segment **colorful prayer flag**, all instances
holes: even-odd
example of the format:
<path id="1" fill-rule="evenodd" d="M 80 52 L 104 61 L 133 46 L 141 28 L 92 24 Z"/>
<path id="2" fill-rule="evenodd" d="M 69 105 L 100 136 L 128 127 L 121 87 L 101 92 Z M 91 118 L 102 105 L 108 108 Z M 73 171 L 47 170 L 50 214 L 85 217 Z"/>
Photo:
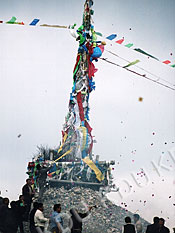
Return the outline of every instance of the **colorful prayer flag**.
<path id="1" fill-rule="evenodd" d="M 35 26 L 39 21 L 39 19 L 34 19 L 29 25 Z"/>
<path id="2" fill-rule="evenodd" d="M 121 39 L 117 41 L 116 42 L 116 43 L 121 44 L 123 43 L 124 39 L 125 38 Z"/>
<path id="3" fill-rule="evenodd" d="M 133 46 L 133 43 L 128 43 L 130 44 L 126 44 L 125 47 L 129 48 Z"/>
<path id="4" fill-rule="evenodd" d="M 170 64 L 171 62 L 172 61 L 166 60 L 162 62 L 165 64 Z"/>
<path id="5" fill-rule="evenodd" d="M 159 61 L 160 60 L 155 57 L 142 50 L 138 48 L 135 48 L 134 50 L 148 56 L 155 59 Z"/>
<path id="6" fill-rule="evenodd" d="M 136 60 L 123 67 L 124 68 L 126 68 L 133 65 L 138 64 L 136 63 L 140 62 L 140 60 Z"/>
<path id="7" fill-rule="evenodd" d="M 102 37 L 103 36 L 102 33 L 98 32 L 95 32 L 95 34 Z"/>
<path id="8" fill-rule="evenodd" d="M 116 34 L 112 34 L 109 36 L 105 38 L 111 40 L 112 40 L 118 36 Z"/>
<path id="9" fill-rule="evenodd" d="M 11 24 L 14 24 L 16 20 L 16 17 L 13 16 L 10 20 L 5 23 Z"/>

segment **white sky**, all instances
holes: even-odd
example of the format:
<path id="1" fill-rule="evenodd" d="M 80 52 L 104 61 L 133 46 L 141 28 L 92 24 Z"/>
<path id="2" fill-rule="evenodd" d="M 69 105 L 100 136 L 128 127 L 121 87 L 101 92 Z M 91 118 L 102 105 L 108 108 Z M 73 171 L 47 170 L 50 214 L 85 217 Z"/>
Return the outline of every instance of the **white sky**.
<path id="1" fill-rule="evenodd" d="M 175 120 L 175 100 L 174 91 L 167 89 L 124 70 L 99 60 L 95 65 L 99 69 L 95 77 L 96 89 L 90 96 L 90 124 L 97 142 L 94 146 L 94 154 L 99 154 L 101 159 L 116 161 L 114 173 L 116 183 L 120 188 L 120 194 L 110 194 L 110 198 L 120 205 L 125 202 L 129 210 L 139 213 L 143 217 L 150 221 L 154 215 L 166 218 L 166 224 L 172 228 L 175 214 L 175 172 L 175 148 Z M 72 73 L 75 62 L 77 49 L 77 43 L 67 30 L 26 26 L 0 24 L 0 106 L 1 110 L 0 121 L 0 144 L 1 152 L 0 175 L 0 189 L 3 196 L 7 196 L 13 199 L 17 199 L 26 178 L 25 174 L 28 161 L 36 151 L 36 146 L 41 144 L 56 147 L 61 139 L 61 131 L 68 108 L 69 95 L 72 87 Z M 126 43 L 134 43 L 135 48 L 140 48 L 163 60 L 169 59 L 175 63 L 175 24 L 174 16 L 175 2 L 170 0 L 153 1 L 121 1 L 100 1 L 96 0 L 94 6 L 95 13 L 94 17 L 95 29 L 106 35 L 116 33 L 120 40 L 124 35 Z M 83 1 L 79 0 L 69 1 L 50 1 L 46 0 L 41 2 L 29 1 L 21 2 L 7 1 L 1 1 L 0 14 L 0 20 L 7 21 L 14 15 L 18 20 L 28 24 L 35 18 L 39 18 L 42 23 L 66 25 L 76 23 L 81 24 L 83 5 Z M 108 43 L 107 48 L 124 58 L 133 61 L 138 59 L 142 62 L 137 65 L 168 81 L 175 83 L 175 73 L 173 68 L 156 61 L 122 46 Z M 139 177 L 139 181 L 143 187 L 138 187 L 131 174 L 132 172 L 138 179 L 140 168 L 144 169 L 149 181 Z M 105 52 L 103 57 L 123 65 L 127 63 Z M 158 173 L 153 166 L 153 162 L 156 167 L 161 156 L 161 160 Z M 127 183 L 122 180 L 126 180 L 132 187 L 129 192 Z M 137 101 L 139 97 L 144 97 L 142 102 Z M 167 152 L 171 150 L 172 158 Z M 18 138 L 19 133 L 23 136 Z M 134 66 L 132 69 L 138 71 Z M 139 71 L 142 74 L 146 72 Z"/>

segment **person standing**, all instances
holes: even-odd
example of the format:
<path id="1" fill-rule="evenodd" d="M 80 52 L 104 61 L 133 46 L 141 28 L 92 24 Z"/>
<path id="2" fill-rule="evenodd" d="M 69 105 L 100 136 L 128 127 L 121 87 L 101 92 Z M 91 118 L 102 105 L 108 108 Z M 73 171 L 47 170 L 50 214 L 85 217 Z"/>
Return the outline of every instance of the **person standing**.
<path id="1" fill-rule="evenodd" d="M 56 233 L 62 233 L 62 227 L 63 223 L 62 219 L 60 215 L 61 211 L 61 204 L 55 204 L 53 208 L 54 211 L 53 212 L 50 219 L 50 224 L 51 232 Z"/>
<path id="2" fill-rule="evenodd" d="M 134 220 L 136 231 L 138 233 L 142 233 L 142 225 L 140 219 L 139 221 L 140 217 L 138 214 L 134 214 L 133 217 L 134 215 Z"/>
<path id="3" fill-rule="evenodd" d="M 159 226 L 159 217 L 154 217 L 153 220 L 153 224 L 147 226 L 146 233 L 155 233 L 156 229 L 157 230 Z"/>
<path id="4" fill-rule="evenodd" d="M 159 226 L 157 230 L 156 229 L 155 233 L 170 233 L 170 232 L 169 228 L 168 228 L 164 226 L 165 222 L 166 221 L 162 218 L 160 218 L 159 221 Z"/>
<path id="5" fill-rule="evenodd" d="M 22 194 L 24 197 L 24 202 L 26 206 L 25 219 L 23 220 L 28 220 L 29 216 L 30 209 L 31 209 L 32 198 L 34 197 L 34 191 L 32 187 L 32 181 L 29 177 L 27 180 L 26 178 L 26 183 L 22 188 Z"/>
<path id="6" fill-rule="evenodd" d="M 5 226 L 6 228 L 5 224 L 7 216 L 7 214 L 9 207 L 8 208 L 9 204 L 9 199 L 7 198 L 3 198 L 2 200 L 2 204 L 0 206 L 0 232 L 5 233 Z"/>
<path id="7" fill-rule="evenodd" d="M 126 225 L 124 225 L 122 233 L 136 233 L 135 228 L 136 227 L 132 224 L 131 223 L 131 218 L 130 217 L 126 217 L 125 220 Z"/>
<path id="8" fill-rule="evenodd" d="M 40 204 L 38 202 L 34 202 L 33 205 L 33 209 L 31 210 L 29 218 L 30 222 L 30 232 L 33 233 L 37 233 L 35 225 L 34 218 L 36 212 L 38 208 L 38 204 Z"/>
<path id="9" fill-rule="evenodd" d="M 39 188 L 39 195 L 38 200 L 41 201 L 42 201 L 43 195 L 45 188 L 47 176 L 47 172 L 52 168 L 50 167 L 48 167 L 42 166 L 42 168 L 40 164 L 37 165 L 38 176 L 37 180 Z"/>
<path id="10" fill-rule="evenodd" d="M 7 209 L 7 213 L 5 221 L 5 229 L 4 233 L 17 233 L 18 227 L 18 223 L 17 208 L 16 203 L 17 202 L 14 201 L 10 202 L 10 206 L 12 207 Z"/>
<path id="11" fill-rule="evenodd" d="M 89 211 L 94 207 L 89 207 L 87 212 L 85 213 L 81 213 L 77 211 L 77 210 L 73 208 L 70 210 L 72 223 L 71 233 L 82 233 L 82 219 L 88 216 L 89 215 Z"/>
<path id="12" fill-rule="evenodd" d="M 44 207 L 43 208 L 43 203 L 38 203 L 38 210 L 37 208 L 36 212 L 34 216 L 34 219 L 36 230 L 38 233 L 40 233 L 44 232 L 44 229 L 46 222 L 50 221 L 48 219 L 44 217 L 43 213 Z"/>
<path id="13" fill-rule="evenodd" d="M 18 222 L 18 226 L 20 229 L 20 233 L 24 233 L 23 224 L 24 216 L 26 208 L 24 201 L 24 197 L 25 196 L 21 195 L 20 194 L 19 199 L 20 200 L 16 201 L 16 211 Z"/>

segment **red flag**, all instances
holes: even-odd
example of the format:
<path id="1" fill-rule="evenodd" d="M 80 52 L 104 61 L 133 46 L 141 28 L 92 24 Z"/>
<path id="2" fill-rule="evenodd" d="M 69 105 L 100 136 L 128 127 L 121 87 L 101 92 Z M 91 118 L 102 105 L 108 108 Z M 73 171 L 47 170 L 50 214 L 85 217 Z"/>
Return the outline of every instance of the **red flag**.
<path id="1" fill-rule="evenodd" d="M 167 64 L 172 63 L 170 62 L 172 61 L 166 60 L 162 62 L 165 64 Z"/>
<path id="2" fill-rule="evenodd" d="M 79 108 L 79 114 L 81 121 L 84 121 L 84 111 L 82 103 L 82 97 L 81 92 L 78 92 L 77 96 L 77 100 Z"/>
<path id="3" fill-rule="evenodd" d="M 3 23 L 3 21 L 0 21 L 0 23 Z"/>
<path id="4" fill-rule="evenodd" d="M 116 42 L 116 43 L 121 44 L 123 43 L 124 39 L 125 38 L 121 39 L 117 41 Z"/>

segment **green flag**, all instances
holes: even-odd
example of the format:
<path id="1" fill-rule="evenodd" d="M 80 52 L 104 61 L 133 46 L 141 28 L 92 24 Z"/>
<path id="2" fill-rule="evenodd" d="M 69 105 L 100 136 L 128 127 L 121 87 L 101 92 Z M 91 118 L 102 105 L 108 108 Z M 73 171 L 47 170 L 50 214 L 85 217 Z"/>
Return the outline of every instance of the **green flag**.
<path id="1" fill-rule="evenodd" d="M 157 60 L 160 60 L 155 57 L 142 50 L 138 48 L 134 49 L 134 50 L 148 56 Z"/>
<path id="2" fill-rule="evenodd" d="M 174 68 L 175 68 L 175 64 L 174 64 L 172 65 L 170 66 Z"/>
<path id="3" fill-rule="evenodd" d="M 136 64 L 139 62 L 140 62 L 140 60 L 136 60 L 132 62 L 125 66 L 122 67 L 125 68 L 126 68 Z"/>
<path id="4" fill-rule="evenodd" d="M 10 20 L 5 23 L 14 24 L 16 20 L 16 19 L 17 18 L 13 16 Z"/>
<path id="5" fill-rule="evenodd" d="M 102 33 L 98 32 L 95 32 L 95 34 L 102 37 L 103 36 Z"/>
<path id="6" fill-rule="evenodd" d="M 133 46 L 133 43 L 128 43 L 130 44 L 125 45 L 125 47 L 129 48 Z"/>

